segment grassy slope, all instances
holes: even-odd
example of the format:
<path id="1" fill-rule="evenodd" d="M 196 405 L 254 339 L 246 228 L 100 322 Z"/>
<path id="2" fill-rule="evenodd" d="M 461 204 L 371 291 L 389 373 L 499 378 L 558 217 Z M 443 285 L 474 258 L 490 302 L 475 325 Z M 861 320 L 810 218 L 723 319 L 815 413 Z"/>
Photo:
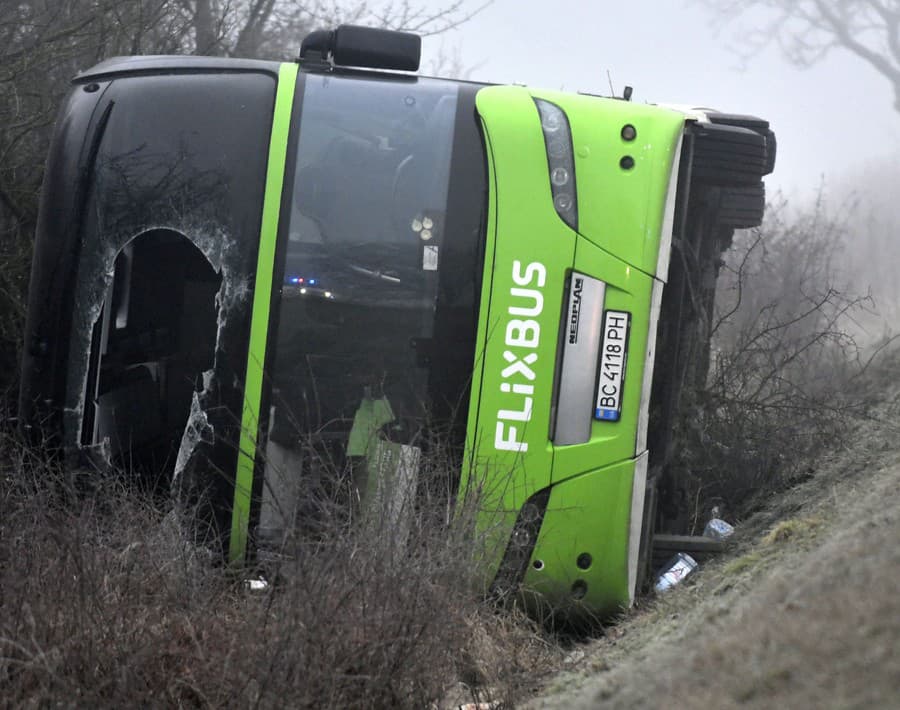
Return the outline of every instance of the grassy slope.
<path id="1" fill-rule="evenodd" d="M 853 423 L 852 446 L 823 460 L 809 481 L 775 498 L 766 509 L 741 525 L 732 551 L 702 571 L 693 581 L 646 605 L 588 647 L 577 668 L 559 677 L 528 707 L 698 707 L 900 707 L 900 495 L 900 399 L 881 406 L 874 419 Z"/>

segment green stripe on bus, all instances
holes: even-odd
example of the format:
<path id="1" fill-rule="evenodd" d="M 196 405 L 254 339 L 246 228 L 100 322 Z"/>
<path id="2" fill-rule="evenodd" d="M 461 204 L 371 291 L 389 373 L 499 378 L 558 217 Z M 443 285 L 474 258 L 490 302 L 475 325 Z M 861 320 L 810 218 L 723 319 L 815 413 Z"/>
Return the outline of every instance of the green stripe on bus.
<path id="1" fill-rule="evenodd" d="M 273 284 L 274 262 L 290 123 L 298 66 L 292 63 L 285 63 L 280 66 L 269 149 L 252 314 L 240 439 L 235 484 L 229 551 L 230 562 L 238 562 L 244 559 L 246 553 L 259 423 L 259 416 Z"/>

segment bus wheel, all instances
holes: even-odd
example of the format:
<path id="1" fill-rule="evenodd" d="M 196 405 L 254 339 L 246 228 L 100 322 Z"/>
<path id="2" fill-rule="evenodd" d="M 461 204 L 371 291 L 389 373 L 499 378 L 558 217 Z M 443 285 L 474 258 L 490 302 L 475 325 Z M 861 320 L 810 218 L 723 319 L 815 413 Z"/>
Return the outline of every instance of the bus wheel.
<path id="1" fill-rule="evenodd" d="M 755 185 L 766 172 L 768 163 L 766 144 L 766 137 L 747 128 L 714 124 L 698 124 L 694 129 L 693 176 L 700 181 L 720 185 Z"/>
<path id="2" fill-rule="evenodd" d="M 755 227 L 761 224 L 765 209 L 765 187 L 761 181 L 753 185 L 723 187 L 711 189 L 713 200 L 717 202 L 716 206 L 717 214 L 716 219 L 719 224 L 736 229 L 743 229 Z"/>
<path id="3" fill-rule="evenodd" d="M 718 113 L 711 113 L 708 120 L 714 124 L 739 127 L 751 130 L 765 137 L 766 145 L 766 166 L 763 175 L 767 175 L 773 172 L 776 160 L 777 144 L 775 134 L 769 127 L 768 121 L 752 116 Z"/>

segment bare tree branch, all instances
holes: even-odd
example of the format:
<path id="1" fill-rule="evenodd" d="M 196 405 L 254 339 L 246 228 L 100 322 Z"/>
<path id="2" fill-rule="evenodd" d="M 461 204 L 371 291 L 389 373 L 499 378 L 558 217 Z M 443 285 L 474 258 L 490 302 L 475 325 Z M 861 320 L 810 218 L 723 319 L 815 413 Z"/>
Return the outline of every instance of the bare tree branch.
<path id="1" fill-rule="evenodd" d="M 15 369 L 7 353 L 18 348 L 29 258 L 44 164 L 56 109 L 68 90 L 71 76 L 110 56 L 141 54 L 195 54 L 234 55 L 278 59 L 294 56 L 303 37 L 317 25 L 333 26 L 345 21 L 436 34 L 458 27 L 483 9 L 485 0 L 447 0 L 445 7 L 427 11 L 409 0 L 137 0 L 0 0 L 0 253 L 5 263 L 0 278 L 0 391 L 7 385 L 1 371 Z"/>
<path id="2" fill-rule="evenodd" d="M 743 2 L 732 0 L 699 0 L 715 13 L 716 22 L 720 25 L 735 21 L 751 12 L 764 12 L 770 19 L 755 32 L 742 31 L 739 46 L 745 50 L 745 59 L 754 54 L 766 44 L 776 42 L 788 59 L 799 66 L 808 66 L 821 60 L 834 49 L 842 49 L 860 58 L 890 82 L 895 98 L 895 108 L 900 112 L 900 0 L 747 0 Z"/>

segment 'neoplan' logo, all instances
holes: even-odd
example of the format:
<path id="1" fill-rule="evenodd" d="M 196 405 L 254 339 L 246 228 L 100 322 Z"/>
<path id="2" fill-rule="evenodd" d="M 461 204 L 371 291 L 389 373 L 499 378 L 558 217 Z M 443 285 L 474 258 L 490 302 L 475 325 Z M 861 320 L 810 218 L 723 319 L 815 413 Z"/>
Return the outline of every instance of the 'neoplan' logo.
<path id="1" fill-rule="evenodd" d="M 584 279 L 580 277 L 576 277 L 572 294 L 572 298 L 569 321 L 569 335 L 568 342 L 573 345 L 577 343 L 580 317 L 580 308 L 581 304 Z"/>
<path id="2" fill-rule="evenodd" d="M 540 340 L 540 325 L 536 319 L 543 311 L 543 295 L 539 288 L 544 287 L 546 280 L 546 268 L 541 263 L 533 262 L 522 268 L 521 262 L 517 260 L 512 264 L 512 278 L 517 286 L 509 289 L 514 303 L 507 308 L 509 316 L 522 316 L 528 319 L 513 318 L 506 322 L 503 357 L 507 365 L 501 372 L 500 391 L 506 396 L 501 398 L 506 408 L 498 410 L 495 434 L 495 449 L 518 452 L 526 452 L 529 444 L 519 440 L 520 428 L 508 422 L 527 423 L 532 417 L 534 383 L 536 376 L 533 367 L 538 358 L 537 350 Z M 524 288 L 533 285 L 537 288 Z"/>

